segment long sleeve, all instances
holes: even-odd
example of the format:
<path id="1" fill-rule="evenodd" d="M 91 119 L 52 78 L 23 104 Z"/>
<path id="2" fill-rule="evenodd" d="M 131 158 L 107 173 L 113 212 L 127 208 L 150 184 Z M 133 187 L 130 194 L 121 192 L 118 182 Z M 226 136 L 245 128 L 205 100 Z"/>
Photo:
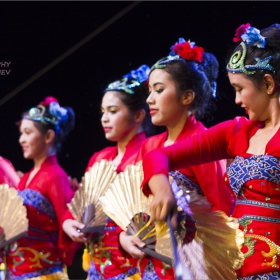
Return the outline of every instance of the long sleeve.
<path id="1" fill-rule="evenodd" d="M 64 216 L 68 209 L 67 205 L 71 200 L 73 196 L 73 192 L 71 189 L 69 181 L 66 176 L 57 176 L 50 184 L 48 190 L 49 194 L 49 198 L 55 210 L 58 220 L 60 227 L 59 237 L 59 241 L 58 245 L 60 254 L 64 261 L 66 265 L 71 264 L 75 251 L 78 249 L 79 245 L 71 240 L 64 232 L 62 228 L 62 224 L 64 220 Z"/>
<path id="2" fill-rule="evenodd" d="M 195 165 L 232 157 L 234 156 L 228 148 L 229 140 L 235 135 L 236 131 L 235 127 L 239 120 L 239 117 L 233 120 L 224 122 L 212 127 L 206 131 L 195 134 L 185 140 L 179 141 L 170 146 L 154 150 L 146 154 L 143 158 L 144 179 L 142 183 L 143 192 L 147 195 L 149 195 L 150 191 L 148 187 L 148 183 L 151 177 L 156 174 L 163 174 L 168 175 L 168 171 L 170 171 Z"/>

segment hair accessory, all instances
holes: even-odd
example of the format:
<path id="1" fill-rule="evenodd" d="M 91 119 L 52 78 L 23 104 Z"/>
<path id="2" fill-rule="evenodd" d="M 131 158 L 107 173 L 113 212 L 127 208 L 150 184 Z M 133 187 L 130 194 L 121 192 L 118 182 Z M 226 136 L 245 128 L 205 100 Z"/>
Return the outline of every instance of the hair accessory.
<path id="1" fill-rule="evenodd" d="M 163 58 L 157 62 L 152 66 L 151 70 L 156 69 L 161 69 L 166 68 L 166 63 L 173 61 L 180 60 L 194 61 L 198 62 L 202 62 L 203 60 L 204 49 L 195 45 L 195 42 L 187 41 L 186 42 L 183 38 L 179 38 L 178 43 L 176 43 L 171 47 L 171 51 L 167 57 Z"/>
<path id="2" fill-rule="evenodd" d="M 239 27 L 236 30 L 235 36 L 233 39 L 234 42 L 237 42 L 241 41 L 245 42 L 250 46 L 256 46 L 259 48 L 264 48 L 266 43 L 265 39 L 266 38 L 261 35 L 260 34 L 260 30 L 254 27 L 251 27 L 249 23 L 245 24 L 247 25 L 243 24 Z"/>
<path id="3" fill-rule="evenodd" d="M 149 66 L 145 65 L 141 65 L 137 70 L 133 70 L 129 73 L 125 75 L 124 75 L 122 80 L 119 80 L 109 84 L 105 90 L 105 92 L 107 91 L 111 91 L 115 90 L 124 91 L 130 94 L 134 94 L 134 92 L 133 88 L 140 86 L 140 85 L 148 79 L 148 76 L 150 72 L 150 70 Z"/>
<path id="4" fill-rule="evenodd" d="M 42 102 L 38 105 L 37 106 L 30 109 L 27 115 L 23 116 L 24 119 L 26 119 L 40 122 L 46 125 L 48 124 L 52 124 L 56 126 L 56 130 L 58 133 L 60 129 L 59 127 L 60 123 L 68 119 L 67 109 L 61 107 L 57 101 L 52 101 L 47 105 L 42 105 L 48 99 L 46 97 L 46 100 Z M 45 115 L 47 106 L 49 107 L 49 113 L 52 117 L 48 117 Z"/>
<path id="5" fill-rule="evenodd" d="M 241 42 L 240 45 L 242 48 L 242 50 L 237 50 L 231 57 L 228 64 L 227 65 L 227 71 L 231 72 L 232 73 L 243 73 L 247 75 L 252 75 L 256 73 L 256 70 L 266 70 L 271 71 L 275 74 L 275 71 L 273 67 L 269 64 L 269 62 L 272 58 L 272 56 L 267 57 L 263 59 L 257 58 L 254 59 L 258 62 L 254 65 L 244 65 L 245 60 L 247 51 L 246 50 L 246 46 L 244 42 Z"/>

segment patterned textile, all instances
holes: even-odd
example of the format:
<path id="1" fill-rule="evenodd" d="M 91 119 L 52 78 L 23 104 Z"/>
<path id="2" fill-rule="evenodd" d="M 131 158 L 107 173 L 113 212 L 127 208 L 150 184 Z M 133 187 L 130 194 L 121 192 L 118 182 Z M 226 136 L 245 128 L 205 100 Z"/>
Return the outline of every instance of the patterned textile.
<path id="1" fill-rule="evenodd" d="M 23 200 L 23 203 L 26 205 L 32 206 L 44 213 L 45 215 L 49 216 L 54 219 L 57 220 L 57 219 L 54 208 L 50 201 L 40 193 L 37 191 L 29 189 L 24 189 L 24 190 L 19 192 L 19 193 Z"/>
<path id="2" fill-rule="evenodd" d="M 230 182 L 230 184 L 234 192 L 238 195 L 242 187 L 247 181 L 255 179 L 260 180 L 267 180 L 280 185 L 280 174 L 279 170 L 280 166 L 280 160 L 272 156 L 268 155 L 254 155 L 248 158 L 244 158 L 240 156 L 236 156 L 236 157 L 232 164 L 228 167 L 227 172 Z"/>
<path id="3" fill-rule="evenodd" d="M 150 259 L 147 265 L 143 274 L 142 275 L 142 279 L 145 280 L 160 280 L 160 279 L 157 275 L 156 270 L 155 272 L 154 266 L 151 260 Z"/>
<path id="4" fill-rule="evenodd" d="M 245 277 L 241 277 L 237 279 L 239 280 L 279 280 L 280 278 L 280 271 L 276 272 L 272 272 L 268 274 L 257 275 Z"/>
<path id="5" fill-rule="evenodd" d="M 39 270 L 35 272 L 23 274 L 19 276 L 16 276 L 7 268 L 6 280 L 25 280 L 34 278 L 38 279 L 37 277 L 45 275 L 47 276 L 48 275 L 57 273 L 61 272 L 62 274 L 63 270 L 63 268 L 62 266 L 60 267 L 53 267 L 46 269 Z M 47 278 L 51 280 L 57 278 Z M 65 279 L 61 279 L 59 280 L 63 280 Z M 66 277 L 65 280 L 67 279 Z"/>
<path id="6" fill-rule="evenodd" d="M 91 261 L 91 266 L 89 270 L 88 271 L 88 280 L 123 280 L 127 278 L 128 277 L 132 276 L 138 272 L 139 271 L 135 268 L 133 268 L 124 273 L 119 274 L 116 276 L 108 278 L 104 278 L 97 270 L 92 262 Z"/>

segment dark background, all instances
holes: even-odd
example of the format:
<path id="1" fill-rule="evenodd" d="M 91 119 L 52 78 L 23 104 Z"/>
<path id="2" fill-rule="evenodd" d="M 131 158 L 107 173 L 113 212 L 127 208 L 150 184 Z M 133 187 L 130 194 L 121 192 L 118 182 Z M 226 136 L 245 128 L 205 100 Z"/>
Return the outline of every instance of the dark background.
<path id="1" fill-rule="evenodd" d="M 0 155 L 9 159 L 17 169 L 26 172 L 31 168 L 33 162 L 24 159 L 18 141 L 19 133 L 15 124 L 20 118 L 22 112 L 36 105 L 46 96 L 51 95 L 57 97 L 62 106 L 70 106 L 76 111 L 76 126 L 65 142 L 58 161 L 69 175 L 80 179 L 91 155 L 96 151 L 113 144 L 105 139 L 100 122 L 100 104 L 103 90 L 108 83 L 120 78 L 125 74 L 143 64 L 151 65 L 169 53 L 169 49 L 181 36 L 194 42 L 206 50 L 214 53 L 220 62 L 220 74 L 218 80 L 218 90 L 220 95 L 216 102 L 217 110 L 212 114 L 213 120 L 203 119 L 203 123 L 208 127 L 225 120 L 244 114 L 234 103 L 234 92 L 229 84 L 225 69 L 228 50 L 232 45 L 232 41 L 237 27 L 248 22 L 253 26 L 261 29 L 279 21 L 280 2 L 276 1 L 144 1 L 96 36 L 45 74 L 8 101 L 0 106 Z M 47 2 L 43 1 L 17 2 L 0 2 L 0 62 L 11 62 L 9 69 L 0 66 L 0 70 L 11 70 L 10 75 L 0 75 L 0 100 L 33 75 L 133 2 L 127 1 L 77 1 Z M 79 269 L 78 257 L 75 262 L 76 268 L 68 268 L 71 278 L 84 278 Z"/>

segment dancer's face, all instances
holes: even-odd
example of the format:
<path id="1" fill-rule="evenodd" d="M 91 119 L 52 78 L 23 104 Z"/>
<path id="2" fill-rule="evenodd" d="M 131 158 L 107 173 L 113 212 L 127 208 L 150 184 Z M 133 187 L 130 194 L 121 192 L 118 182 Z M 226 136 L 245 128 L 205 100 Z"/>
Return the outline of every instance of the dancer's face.
<path id="1" fill-rule="evenodd" d="M 186 106 L 184 106 L 176 94 L 177 90 L 175 82 L 172 80 L 170 75 L 165 70 L 161 69 L 156 69 L 151 72 L 149 79 L 149 95 L 147 99 L 147 103 L 149 104 L 151 118 L 153 125 L 164 126 L 175 126 L 181 119 L 183 115 L 186 115 Z"/>
<path id="2" fill-rule="evenodd" d="M 231 84 L 234 88 L 236 93 L 235 103 L 239 105 L 244 108 L 249 117 L 250 120 L 259 121 L 263 121 L 267 120 L 270 116 L 270 103 L 271 99 L 269 95 L 266 88 L 265 83 L 262 82 L 258 88 L 250 79 L 248 79 L 246 75 L 241 73 L 233 73 L 235 74 L 229 72 L 228 75 Z"/>
<path id="3" fill-rule="evenodd" d="M 24 118 L 21 122 L 20 129 L 20 135 L 19 142 L 22 148 L 24 158 L 29 159 L 37 159 L 41 157 L 45 156 L 46 151 L 48 145 L 46 140 L 46 136 L 41 133 L 34 125 L 34 121 L 25 119 Z"/>
<path id="4" fill-rule="evenodd" d="M 134 120 L 133 114 L 129 111 L 128 107 L 122 102 L 120 97 L 120 93 L 116 91 L 107 91 L 103 97 L 101 107 L 102 114 L 101 121 L 104 131 L 106 139 L 115 142 L 124 141 L 127 136 L 128 138 L 131 131 L 132 131 L 136 124 Z"/>

